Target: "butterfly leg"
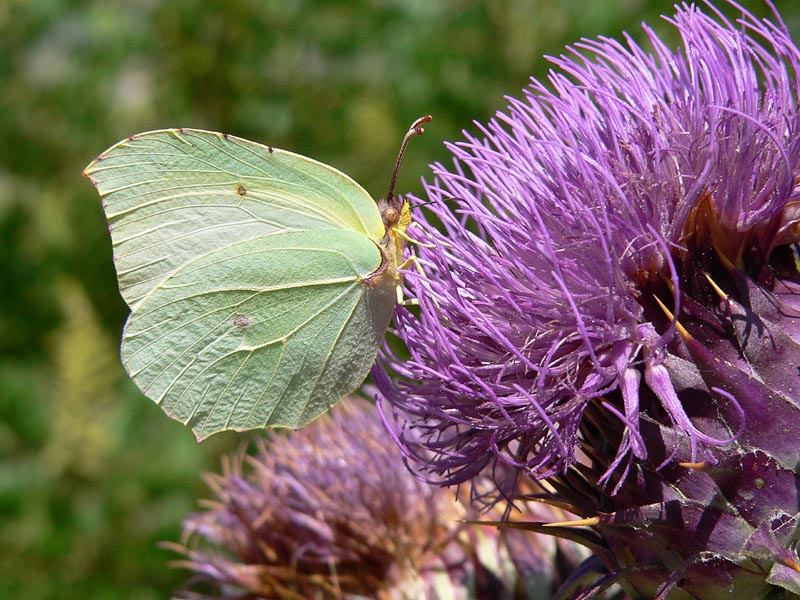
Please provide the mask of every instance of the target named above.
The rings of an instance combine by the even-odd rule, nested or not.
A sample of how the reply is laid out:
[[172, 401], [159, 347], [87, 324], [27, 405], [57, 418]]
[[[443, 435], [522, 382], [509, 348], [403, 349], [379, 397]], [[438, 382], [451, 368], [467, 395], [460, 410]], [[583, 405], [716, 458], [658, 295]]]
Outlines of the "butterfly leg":
[[412, 306], [419, 306], [419, 300], [415, 298], [404, 299], [402, 291], [398, 286], [398, 303], [402, 305], [407, 307]]
[[[415, 267], [419, 274], [425, 278], [426, 274], [417, 257], [412, 255], [407, 258], [399, 265], [398, 269], [405, 269], [412, 265]], [[405, 306], [419, 306], [419, 301], [415, 298], [410, 298], [408, 299], [404, 298], [401, 285], [397, 285], [397, 302]]]
[[430, 248], [434, 248], [435, 244], [430, 243], [426, 243], [419, 240], [413, 238], [408, 235], [405, 230], [399, 227], [394, 227], [392, 230], [395, 235], [403, 239], [407, 242], [409, 242], [421, 247]]

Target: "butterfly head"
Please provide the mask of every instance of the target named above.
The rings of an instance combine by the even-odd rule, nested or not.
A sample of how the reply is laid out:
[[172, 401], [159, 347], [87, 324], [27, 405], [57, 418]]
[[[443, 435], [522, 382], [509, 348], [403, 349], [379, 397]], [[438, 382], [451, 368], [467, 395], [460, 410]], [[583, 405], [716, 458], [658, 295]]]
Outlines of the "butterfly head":
[[381, 202], [381, 215], [387, 235], [392, 229], [397, 228], [405, 232], [411, 220], [411, 213], [409, 204], [401, 197], [391, 199], [391, 202], [385, 200]]

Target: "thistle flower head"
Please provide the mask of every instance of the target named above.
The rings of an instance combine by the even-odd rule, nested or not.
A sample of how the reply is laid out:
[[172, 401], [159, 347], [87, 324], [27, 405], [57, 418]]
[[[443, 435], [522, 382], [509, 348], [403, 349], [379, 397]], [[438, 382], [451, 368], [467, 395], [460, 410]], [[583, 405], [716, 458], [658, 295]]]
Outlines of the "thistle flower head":
[[[387, 443], [377, 410], [367, 402], [352, 398], [341, 403], [333, 412], [303, 429], [258, 445], [257, 455], [245, 459], [251, 468], [245, 473], [242, 452], [227, 462], [223, 474], [207, 478], [216, 498], [202, 511], [189, 515], [184, 524], [184, 545], [171, 545], [188, 559], [177, 564], [194, 572], [181, 599], [297, 599], [302, 598], [465, 599], [480, 590], [494, 598], [527, 598], [513, 595], [518, 587], [549, 593], [556, 574], [550, 562], [557, 548], [550, 540], [515, 537], [463, 523], [470, 515], [450, 492], [418, 481], [404, 468], [395, 448]], [[510, 542], [520, 555], [513, 557]]]
[[[687, 565], [713, 558], [742, 565], [742, 547], [759, 526], [779, 537], [769, 558], [793, 569], [786, 554], [796, 527], [788, 524], [800, 510], [797, 491], [800, 425], [800, 300], [796, 241], [800, 238], [797, 180], [800, 169], [800, 54], [779, 18], [760, 20], [729, 1], [742, 17], [733, 23], [708, 3], [708, 13], [683, 3], [669, 20], [682, 37], [682, 47], [672, 51], [646, 26], [649, 51], [632, 40], [583, 40], [556, 59], [547, 83], [533, 81], [523, 99], [509, 99], [509, 107], [461, 143], [449, 144], [453, 165], [434, 164], [424, 209], [416, 211], [411, 236], [427, 243], [417, 247], [419, 270], [406, 273], [407, 294], [419, 302], [419, 311], [398, 307], [394, 327], [411, 355], [400, 359], [387, 346], [374, 373], [386, 422], [409, 461], [421, 475], [449, 485], [497, 471], [548, 478], [579, 515], [620, 519], [624, 511], [676, 501], [682, 511], [697, 510], [699, 529], [710, 498], [723, 497], [738, 511], [754, 485], [792, 485], [726, 530], [724, 543], [700, 545], [687, 521], [666, 519], [675, 538], [658, 558], [657, 535], [642, 545], [641, 563], [631, 559], [631, 533], [614, 535], [599, 527], [609, 571], [651, 570], [631, 587], [645, 597], [690, 579]], [[515, 479], [496, 481], [503, 494], [513, 494]], [[628, 514], [633, 529], [656, 516]], [[614, 544], [628, 548], [628, 555], [614, 553]], [[743, 475], [742, 464], [759, 464]]]

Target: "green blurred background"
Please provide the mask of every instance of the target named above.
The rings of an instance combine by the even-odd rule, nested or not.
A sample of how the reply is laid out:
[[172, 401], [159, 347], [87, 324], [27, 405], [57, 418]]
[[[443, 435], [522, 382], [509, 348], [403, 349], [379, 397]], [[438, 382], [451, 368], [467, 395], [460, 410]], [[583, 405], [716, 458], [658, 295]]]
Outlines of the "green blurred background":
[[[641, 39], [640, 21], [667, 30], [657, 15], [672, 12], [672, 1], [622, 0], [375, 0], [365, 3], [299, 0], [0, 0], [0, 599], [165, 599], [186, 575], [166, 565], [174, 556], [156, 546], [159, 540], [178, 540], [181, 519], [205, 493], [200, 473], [218, 467], [219, 456], [242, 441], [234, 435], [220, 435], [198, 446], [189, 430], [169, 420], [127, 380], [118, 360], [118, 337], [128, 310], [118, 296], [106, 226], [97, 194], [80, 172], [92, 158], [122, 137], [148, 129], [182, 126], [219, 130], [308, 155], [348, 172], [375, 196], [384, 194], [400, 138], [415, 116], [434, 114], [426, 135], [414, 141], [401, 172], [399, 190], [417, 192], [428, 162], [447, 159], [442, 140], [456, 140], [473, 119], [484, 121], [504, 105], [503, 94], [517, 95], [530, 75], [543, 76], [548, 66], [541, 57], [582, 36], [617, 35], [624, 29]], [[777, 2], [792, 31], [800, 33], [800, 5], [794, 0]], [[761, 0], [743, 2], [762, 16], [768, 13]]]

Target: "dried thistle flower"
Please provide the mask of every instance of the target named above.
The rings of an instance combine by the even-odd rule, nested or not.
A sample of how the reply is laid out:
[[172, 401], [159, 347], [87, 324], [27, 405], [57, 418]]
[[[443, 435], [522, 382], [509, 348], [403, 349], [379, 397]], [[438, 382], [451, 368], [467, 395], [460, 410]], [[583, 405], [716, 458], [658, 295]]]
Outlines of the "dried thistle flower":
[[[470, 515], [448, 490], [431, 486], [413, 477], [403, 465], [395, 446], [388, 442], [375, 406], [352, 397], [304, 429], [258, 443], [257, 455], [245, 458], [243, 451], [226, 461], [222, 474], [207, 477], [216, 498], [184, 521], [184, 545], [169, 545], [187, 558], [177, 564], [195, 573], [180, 598], [252, 600], [266, 598], [365, 598], [398, 599], [534, 598], [552, 593], [557, 576], [552, 564], [558, 548], [549, 537], [529, 538], [463, 523]], [[562, 546], [560, 552], [569, 558], [571, 550]]]

